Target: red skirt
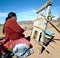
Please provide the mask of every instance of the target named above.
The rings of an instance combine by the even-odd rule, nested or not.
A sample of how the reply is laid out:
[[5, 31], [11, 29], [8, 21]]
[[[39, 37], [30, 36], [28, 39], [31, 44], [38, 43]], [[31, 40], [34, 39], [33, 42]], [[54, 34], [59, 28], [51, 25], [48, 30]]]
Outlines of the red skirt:
[[[32, 48], [32, 44], [31, 44], [29, 40], [28, 42], [28, 40], [24, 38], [19, 38], [21, 39], [9, 40], [6, 42], [4, 42], [6, 43], [2, 45], [6, 48], [12, 48], [13, 49], [16, 44], [24, 43], [26, 44], [31, 48]], [[6, 40], [4, 38], [2, 42]]]

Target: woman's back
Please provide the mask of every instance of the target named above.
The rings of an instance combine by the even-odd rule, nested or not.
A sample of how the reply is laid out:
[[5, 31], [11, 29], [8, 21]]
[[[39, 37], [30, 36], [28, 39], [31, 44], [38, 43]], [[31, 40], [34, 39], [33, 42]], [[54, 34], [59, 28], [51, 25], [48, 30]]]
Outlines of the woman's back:
[[5, 37], [12, 39], [17, 39], [22, 37], [22, 33], [25, 31], [21, 28], [20, 27], [14, 19], [11, 19], [7, 20], [7, 21], [5, 25], [4, 34], [5, 32]]

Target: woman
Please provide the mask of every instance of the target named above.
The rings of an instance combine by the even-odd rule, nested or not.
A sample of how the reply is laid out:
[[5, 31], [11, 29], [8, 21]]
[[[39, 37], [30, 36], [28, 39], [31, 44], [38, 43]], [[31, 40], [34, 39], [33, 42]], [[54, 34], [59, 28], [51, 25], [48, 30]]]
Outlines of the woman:
[[23, 43], [27, 45], [31, 48], [32, 48], [32, 44], [27, 40], [25, 38], [23, 33], [25, 30], [20, 27], [16, 21], [17, 21], [17, 17], [15, 13], [14, 12], [10, 12], [7, 17], [4, 25], [3, 32], [5, 35], [4, 39], [2, 41], [3, 47], [4, 47], [9, 50], [13, 49], [16, 45], [17, 44]]

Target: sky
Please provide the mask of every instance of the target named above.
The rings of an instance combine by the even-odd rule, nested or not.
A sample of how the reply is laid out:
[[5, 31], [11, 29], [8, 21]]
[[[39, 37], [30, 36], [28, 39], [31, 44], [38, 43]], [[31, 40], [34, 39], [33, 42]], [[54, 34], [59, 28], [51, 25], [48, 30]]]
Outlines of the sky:
[[[15, 12], [17, 15], [17, 21], [22, 21], [35, 20], [36, 16], [36, 12], [43, 4], [44, 6], [44, 2], [45, 3], [49, 0], [0, 0], [0, 23], [4, 23], [5, 22], [5, 18], [6, 18], [9, 12]], [[53, 2], [51, 10], [52, 15], [56, 16], [55, 17], [56, 19], [59, 15], [60, 17], [60, 0], [53, 0]]]

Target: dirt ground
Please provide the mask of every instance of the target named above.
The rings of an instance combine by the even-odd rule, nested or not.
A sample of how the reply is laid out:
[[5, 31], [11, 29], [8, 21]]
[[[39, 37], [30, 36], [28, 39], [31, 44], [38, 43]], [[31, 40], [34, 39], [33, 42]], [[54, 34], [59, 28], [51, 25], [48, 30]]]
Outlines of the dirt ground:
[[[41, 54], [39, 54], [39, 51], [37, 49], [38, 44], [34, 41], [31, 39], [31, 43], [33, 44], [33, 48], [34, 52], [33, 54], [27, 57], [28, 58], [60, 58], [60, 33], [55, 30], [51, 25], [49, 29], [50, 30], [55, 33], [54, 35], [54, 39], [55, 39], [57, 40], [53, 40], [56, 42], [51, 42], [47, 47], [47, 48], [50, 53], [49, 54], [45, 51]], [[27, 30], [26, 32], [25, 30], [25, 34], [26, 36], [31, 35], [31, 30]], [[58, 29], [60, 30], [59, 27]], [[59, 40], [58, 41], [58, 39], [59, 39]], [[40, 45], [40, 47], [41, 47], [41, 46]]]
[[[34, 54], [31, 55], [26, 58], [60, 58], [60, 41], [57, 40], [53, 40], [56, 42], [51, 42], [48, 46], [47, 48], [50, 53], [49, 54], [45, 51], [41, 54], [40, 55], [38, 50], [37, 49], [37, 45], [39, 45], [35, 42], [31, 40], [31, 42], [33, 45]], [[60, 33], [59, 33], [52, 27], [49, 29], [55, 33], [54, 38], [55, 39], [60, 39]], [[25, 30], [25, 35], [27, 36], [31, 34], [31, 31], [27, 30], [26, 32]], [[60, 29], [59, 28], [59, 30], [60, 30]], [[40, 47], [41, 47], [41, 46], [40, 45]]]
[[[27, 57], [28, 58], [60, 58], [60, 41], [55, 40], [55, 42], [51, 42], [48, 46], [47, 48], [50, 53], [49, 54], [45, 51], [41, 54], [38, 53], [37, 48], [37, 43], [31, 40], [32, 45], [33, 43], [33, 47], [34, 53], [33, 54]], [[60, 39], [60, 33], [59, 33], [52, 27], [49, 29], [55, 33], [54, 37], [55, 36], [54, 38], [56, 39]], [[31, 35], [31, 30], [26, 30], [24, 33], [26, 37], [30, 35]], [[3, 37], [4, 36], [1, 30], [2, 28], [1, 26], [0, 29], [0, 37]], [[59, 30], [60, 30], [60, 29], [59, 28]], [[54, 47], [51, 47], [52, 46]]]

